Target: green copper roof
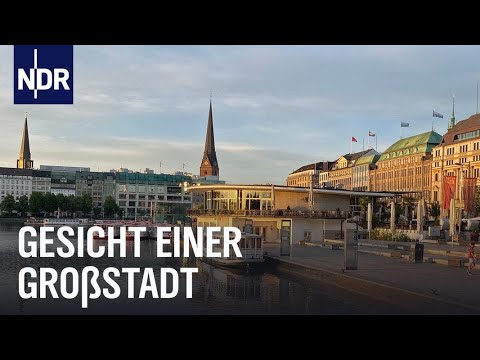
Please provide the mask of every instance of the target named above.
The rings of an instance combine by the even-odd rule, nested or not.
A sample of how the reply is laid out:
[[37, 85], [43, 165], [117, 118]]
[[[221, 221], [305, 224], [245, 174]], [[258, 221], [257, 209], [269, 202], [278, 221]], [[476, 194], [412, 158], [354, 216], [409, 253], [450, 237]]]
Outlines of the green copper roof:
[[380, 161], [389, 160], [418, 153], [421, 154], [430, 153], [433, 147], [434, 147], [440, 143], [442, 139], [441, 135], [433, 131], [428, 132], [424, 133], [399, 140], [383, 152], [379, 160]]
[[371, 155], [362, 157], [355, 162], [355, 166], [357, 166], [367, 164], [375, 164], [378, 160], [380, 157], [380, 155], [378, 154], [373, 154]]

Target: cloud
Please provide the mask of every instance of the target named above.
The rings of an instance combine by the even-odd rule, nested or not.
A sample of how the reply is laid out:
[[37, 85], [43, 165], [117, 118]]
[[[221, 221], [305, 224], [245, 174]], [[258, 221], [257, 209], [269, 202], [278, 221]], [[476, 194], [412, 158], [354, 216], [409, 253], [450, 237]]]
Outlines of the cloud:
[[411, 127], [404, 130], [404, 137], [427, 131], [432, 127], [431, 111], [435, 109], [445, 115], [445, 119], [435, 119], [434, 125], [438, 132], [445, 133], [451, 108], [451, 94], [456, 93], [457, 119], [467, 118], [476, 109], [476, 80], [480, 78], [480, 68], [476, 61], [480, 54], [480, 46], [75, 46], [75, 104], [71, 106], [13, 106], [13, 46], [0, 46], [0, 116], [0, 166], [13, 166], [18, 155], [24, 112], [28, 111], [33, 159], [38, 163], [76, 164], [104, 170], [121, 166], [137, 169], [147, 167], [169, 171], [179, 170], [186, 162], [186, 170], [197, 173], [203, 152], [210, 92], [212, 92], [215, 133], [221, 176], [233, 182], [283, 182], [289, 172], [306, 163], [324, 159], [333, 160], [350, 150], [350, 137], [355, 136], [359, 141], [354, 151], [361, 150], [362, 138], [367, 144], [369, 130], [377, 133], [379, 151], [383, 150], [400, 137], [399, 121], [411, 122]]

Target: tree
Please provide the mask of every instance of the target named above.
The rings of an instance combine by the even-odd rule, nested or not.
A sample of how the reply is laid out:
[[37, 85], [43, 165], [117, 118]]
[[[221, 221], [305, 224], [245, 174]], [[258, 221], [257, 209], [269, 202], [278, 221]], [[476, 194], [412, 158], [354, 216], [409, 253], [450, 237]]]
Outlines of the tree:
[[0, 209], [5, 212], [9, 214], [15, 209], [15, 206], [16, 204], [14, 196], [10, 194], [7, 194], [4, 198], [0, 204]]
[[[407, 219], [409, 223], [412, 219], [412, 210], [414, 206], [415, 200], [415, 199], [411, 197], [408, 197], [404, 199], [404, 203], [407, 208]], [[404, 210], [405, 212], [405, 209]]]
[[434, 218], [435, 224], [436, 225], [440, 224], [439, 223], [439, 217], [441, 213], [440, 205], [438, 202], [434, 202], [431, 204], [430, 211], [430, 215]]
[[24, 195], [20, 197], [16, 205], [16, 207], [17, 211], [21, 214], [27, 213], [29, 210], [29, 201], [28, 196]]
[[55, 212], [58, 208], [57, 200], [55, 194], [50, 193], [46, 193], [44, 196], [44, 209], [47, 213], [51, 213]]
[[43, 193], [37, 192], [33, 192], [30, 197], [29, 202], [29, 208], [31, 213], [37, 214], [45, 210], [44, 203], [44, 197]]
[[94, 216], [97, 217], [101, 214], [101, 210], [103, 210], [99, 207], [95, 207], [93, 208]]
[[69, 197], [65, 197], [65, 199], [64, 210], [71, 213], [74, 213], [79, 210], [78, 209], [76, 206], [76, 200], [75, 196], [71, 195], [67, 196]]
[[56, 199], [58, 208], [60, 208], [61, 211], [68, 211], [68, 198], [63, 195], [65, 194], [60, 194], [62, 193], [56, 195]]
[[80, 196], [76, 196], [71, 200], [73, 200], [72, 203], [73, 212], [75, 212], [82, 211], [83, 205], [82, 197]]
[[92, 211], [93, 207], [93, 200], [90, 194], [84, 194], [80, 196], [80, 203], [79, 201], [80, 207], [80, 212], [81, 210], [84, 214], [88, 214]]
[[115, 214], [119, 212], [120, 209], [115, 200], [112, 196], [107, 196], [104, 203], [104, 216], [107, 217], [111, 217]]

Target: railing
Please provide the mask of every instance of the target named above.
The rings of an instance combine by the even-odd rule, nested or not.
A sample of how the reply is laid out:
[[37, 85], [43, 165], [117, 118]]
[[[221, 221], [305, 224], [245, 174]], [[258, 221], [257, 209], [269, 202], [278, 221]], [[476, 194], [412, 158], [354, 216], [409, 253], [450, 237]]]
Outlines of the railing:
[[335, 211], [298, 210], [207, 210], [189, 209], [187, 211], [187, 215], [192, 216], [200, 215], [207, 216], [226, 216], [230, 215], [235, 216], [278, 217], [295, 218], [305, 218], [328, 219], [345, 219], [350, 217], [351, 213], [349, 212], [333, 210]]
[[[224, 256], [220, 257], [220, 259], [237, 260], [242, 260], [240, 259], [249, 260], [255, 259], [253, 260], [263, 259], [264, 253], [264, 252], [263, 248], [240, 248], [241, 253], [242, 255], [241, 257], [237, 257], [233, 251], [230, 251], [230, 256], [226, 257]], [[212, 252], [214, 252], [223, 253], [224, 249], [223, 246], [212, 246]], [[206, 248], [205, 250], [204, 248], [204, 256], [206, 256], [207, 252]]]

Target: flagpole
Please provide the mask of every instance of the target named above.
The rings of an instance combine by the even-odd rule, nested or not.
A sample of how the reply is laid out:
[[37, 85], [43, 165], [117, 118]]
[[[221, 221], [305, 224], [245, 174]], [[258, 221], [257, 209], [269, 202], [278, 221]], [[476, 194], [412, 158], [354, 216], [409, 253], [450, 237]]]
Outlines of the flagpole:
[[378, 152], [378, 145], [377, 147], [378, 143], [378, 140], [377, 142], [378, 138], [378, 132], [375, 134], [376, 144], [375, 150]]
[[366, 150], [365, 149], [364, 144], [364, 137], [362, 140], [362, 151]]
[[352, 154], [353, 139], [351, 139], [350, 146], [350, 154]]

